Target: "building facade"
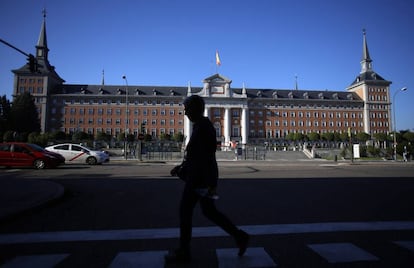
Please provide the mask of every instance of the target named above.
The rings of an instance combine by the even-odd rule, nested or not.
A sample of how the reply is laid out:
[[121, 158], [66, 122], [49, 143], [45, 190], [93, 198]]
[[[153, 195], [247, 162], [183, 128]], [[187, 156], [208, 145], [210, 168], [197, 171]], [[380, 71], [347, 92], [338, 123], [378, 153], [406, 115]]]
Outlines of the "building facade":
[[119, 133], [140, 134], [143, 125], [147, 134], [158, 137], [163, 133], [173, 135], [180, 132], [186, 137], [191, 136], [191, 124], [184, 115], [183, 100], [188, 96], [196, 94], [204, 97], [206, 102], [205, 115], [209, 117], [216, 129], [218, 143], [227, 146], [232, 140], [245, 144], [264, 140], [271, 141], [285, 138], [289, 133], [297, 133], [308, 134], [314, 132], [321, 134], [329, 132], [345, 133], [349, 131], [353, 133], [364, 132], [372, 135], [376, 133], [389, 133], [391, 129], [390, 81], [385, 80], [372, 69], [372, 61], [369, 54], [365, 31], [363, 37], [363, 49], [360, 72], [351, 85], [342, 91], [282, 89], [237, 88], [231, 86], [232, 80], [218, 73], [204, 79], [202, 87], [184, 86], [144, 86], [126, 85], [105, 85], [103, 80], [101, 85], [67, 84], [56, 72], [54, 67], [49, 63], [46, 30], [46, 18], [44, 17], [36, 48], [37, 72], [31, 72], [28, 64], [14, 71], [13, 98], [24, 92], [30, 92], [38, 108], [42, 132], [62, 131], [69, 134], [81, 131], [95, 135], [101, 131], [116, 137]]

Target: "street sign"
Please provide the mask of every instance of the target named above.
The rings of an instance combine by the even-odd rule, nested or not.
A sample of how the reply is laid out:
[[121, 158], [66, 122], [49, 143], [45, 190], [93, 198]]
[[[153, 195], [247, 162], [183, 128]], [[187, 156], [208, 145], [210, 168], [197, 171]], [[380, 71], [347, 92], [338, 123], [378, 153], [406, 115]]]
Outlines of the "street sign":
[[140, 133], [139, 135], [138, 133], [138, 139], [140, 140], [144, 140], [144, 134]]

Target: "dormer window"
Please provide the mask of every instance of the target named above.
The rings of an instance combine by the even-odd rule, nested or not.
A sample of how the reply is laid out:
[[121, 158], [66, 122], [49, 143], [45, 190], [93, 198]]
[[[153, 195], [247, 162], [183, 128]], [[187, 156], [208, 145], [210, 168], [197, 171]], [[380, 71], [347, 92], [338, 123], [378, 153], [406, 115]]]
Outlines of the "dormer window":
[[100, 88], [99, 90], [99, 94], [104, 94], [104, 92], [103, 88]]
[[135, 90], [135, 95], [141, 95], [141, 91], [137, 88]]
[[319, 99], [324, 99], [324, 96], [322, 92], [318, 94]]
[[278, 97], [278, 95], [277, 91], [275, 91], [272, 93], [272, 97], [275, 99], [279, 98]]
[[117, 94], [120, 95], [122, 94], [122, 91], [119, 87], [117, 90]]
[[353, 100], [353, 94], [348, 94], [347, 97], [348, 100]]
[[338, 100], [338, 93], [334, 93], [332, 96], [333, 99]]
[[81, 88], [81, 92], [79, 93], [84, 94], [86, 93], [86, 90], [83, 88]]
[[303, 98], [305, 99], [309, 99], [309, 95], [308, 92], [304, 92], [306, 93], [303, 93]]
[[294, 98], [293, 93], [291, 90], [288, 94], [288, 98], [291, 99], [293, 99]]
[[262, 91], [258, 91], [257, 93], [257, 97], [262, 97]]
[[174, 96], [175, 94], [174, 90], [172, 89], [170, 89], [170, 96]]
[[156, 89], [153, 89], [153, 95], [157, 95], [157, 93], [158, 93]]

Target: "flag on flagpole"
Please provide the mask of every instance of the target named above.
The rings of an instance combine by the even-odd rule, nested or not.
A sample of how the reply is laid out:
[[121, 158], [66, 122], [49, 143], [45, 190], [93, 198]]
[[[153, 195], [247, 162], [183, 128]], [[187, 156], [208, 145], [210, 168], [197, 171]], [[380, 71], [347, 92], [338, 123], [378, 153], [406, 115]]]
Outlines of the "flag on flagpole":
[[216, 64], [217, 66], [221, 66], [221, 63], [219, 55], [218, 50], [216, 50]]

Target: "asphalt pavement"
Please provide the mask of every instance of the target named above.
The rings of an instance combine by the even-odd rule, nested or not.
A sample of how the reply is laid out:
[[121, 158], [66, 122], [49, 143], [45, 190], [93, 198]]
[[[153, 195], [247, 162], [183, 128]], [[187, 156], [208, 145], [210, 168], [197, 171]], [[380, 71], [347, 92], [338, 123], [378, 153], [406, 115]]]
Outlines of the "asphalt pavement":
[[[12, 171], [8, 169], [3, 169], [2, 172], [4, 172], [0, 178], [0, 221], [3, 221], [26, 211], [37, 208], [62, 197], [65, 191], [64, 187], [60, 184], [49, 180], [37, 179], [28, 179], [8, 178], [7, 173]], [[275, 161], [280, 160], [280, 155], [286, 158], [284, 163], [296, 164], [300, 166], [303, 162], [297, 161], [299, 160], [312, 162], [313, 161], [320, 163], [325, 160], [318, 159], [312, 160], [306, 158], [302, 152], [291, 152], [287, 154], [285, 152], [281, 154], [274, 153], [268, 155], [266, 160], [259, 160], [253, 162], [269, 165], [273, 165]], [[240, 160], [235, 161], [234, 155], [228, 152], [226, 153], [218, 152], [217, 155], [218, 162], [234, 163], [240, 166], [240, 162], [244, 162], [244, 160]], [[119, 162], [132, 161], [137, 162], [137, 159], [131, 158], [126, 160], [121, 156], [116, 156], [111, 158], [111, 162]], [[326, 163], [339, 164], [349, 163], [349, 161], [340, 161], [336, 162], [330, 161], [326, 161]], [[173, 159], [172, 162], [179, 162], [181, 159]], [[151, 161], [143, 159], [142, 163], [147, 163]], [[384, 161], [384, 163], [396, 163], [391, 161]], [[406, 164], [414, 164], [410, 162]], [[368, 164], [370, 162], [364, 162]]]

